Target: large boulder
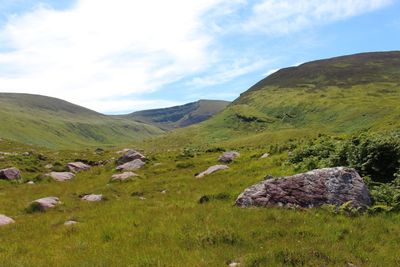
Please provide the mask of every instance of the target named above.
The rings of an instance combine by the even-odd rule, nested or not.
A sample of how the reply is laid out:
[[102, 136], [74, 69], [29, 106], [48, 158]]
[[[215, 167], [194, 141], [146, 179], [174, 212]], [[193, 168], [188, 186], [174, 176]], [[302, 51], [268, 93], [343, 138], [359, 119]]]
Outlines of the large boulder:
[[329, 168], [319, 169], [304, 173], [286, 177], [265, 180], [246, 189], [236, 200], [236, 205], [243, 207], [254, 206], [291, 206], [307, 208], [317, 207], [326, 204], [330, 204], [338, 206], [350, 201], [352, 207], [366, 207], [371, 204], [371, 200], [369, 192], [363, 180], [355, 170], [351, 168], [339, 167], [334, 168]]
[[47, 197], [39, 199], [38, 199], [34, 201], [31, 203], [31, 207], [33, 207], [38, 210], [43, 211], [47, 210], [48, 209], [53, 208], [57, 205], [61, 203], [58, 197]]
[[124, 172], [120, 174], [116, 174], [112, 175], [111, 181], [123, 181], [128, 180], [128, 179], [133, 177], [138, 176], [138, 175], [132, 172]]
[[75, 176], [75, 174], [71, 172], [51, 172], [47, 174], [46, 175], [52, 178], [57, 181], [62, 182], [70, 180], [74, 178]]
[[146, 163], [139, 159], [135, 159], [135, 160], [125, 163], [116, 167], [116, 170], [121, 171], [133, 171], [139, 169], [145, 165], [145, 164]]
[[240, 156], [240, 153], [235, 151], [228, 151], [230, 152], [225, 152], [219, 157], [218, 161], [222, 163], [230, 163], [236, 158]]
[[229, 169], [229, 167], [225, 165], [214, 165], [216, 166], [212, 166], [207, 169], [207, 170], [200, 173], [196, 175], [196, 178], [202, 178], [207, 175], [209, 175], [218, 171], [223, 170]]
[[140, 159], [141, 161], [145, 161], [146, 159], [146, 157], [140, 153], [134, 150], [130, 149], [126, 149], [122, 151], [123, 155], [119, 158], [117, 160], [117, 164], [119, 165], [136, 160], [136, 159]]
[[70, 171], [73, 172], [77, 173], [78, 172], [88, 170], [92, 167], [82, 162], [71, 162], [70, 164], [69, 162], [67, 166]]
[[0, 226], [11, 224], [16, 222], [11, 218], [4, 215], [1, 215], [0, 213]]
[[14, 168], [8, 168], [0, 170], [0, 179], [14, 180], [19, 179], [21, 178], [21, 174], [19, 170], [18, 169], [13, 167]]

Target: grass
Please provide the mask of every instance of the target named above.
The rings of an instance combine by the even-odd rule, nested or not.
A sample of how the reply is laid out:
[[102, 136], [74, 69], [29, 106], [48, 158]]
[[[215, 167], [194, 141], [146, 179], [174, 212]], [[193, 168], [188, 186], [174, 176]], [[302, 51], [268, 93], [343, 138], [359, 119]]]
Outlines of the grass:
[[119, 118], [103, 115], [58, 99], [47, 97], [33, 95], [19, 94], [6, 94], [2, 93], [0, 96], [0, 122], [2, 126], [0, 129], [0, 137], [5, 138], [12, 139], [19, 142], [52, 148], [72, 148], [79, 149], [83, 147], [93, 147], [103, 145], [112, 146], [117, 144], [120, 145], [155, 135], [161, 134], [163, 131], [156, 127], [134, 121], [130, 119]]
[[[241, 156], [228, 169], [197, 180], [193, 175], [215, 164], [220, 152], [207, 152], [203, 149], [165, 152], [147, 151], [150, 161], [145, 168], [137, 172], [140, 176], [129, 182], [109, 183], [115, 164], [92, 168], [86, 172], [79, 173], [73, 181], [63, 183], [47, 180], [39, 181], [34, 185], [0, 181], [0, 213], [13, 217], [17, 223], [0, 229], [0, 266], [205, 266], [224, 266], [232, 260], [247, 266], [342, 266], [351, 263], [360, 266], [394, 266], [400, 264], [396, 253], [400, 248], [398, 222], [400, 215], [396, 213], [350, 217], [335, 215], [324, 209], [296, 210], [273, 208], [264, 209], [260, 208], [243, 209], [233, 206], [234, 200], [246, 187], [259, 181], [269, 174], [277, 176], [293, 174], [295, 169], [287, 161], [287, 151], [272, 153], [271, 157], [262, 160], [258, 157], [271, 148], [267, 141], [261, 148], [240, 148]], [[80, 151], [60, 151], [35, 149], [37, 153], [46, 154], [47, 160], [37, 163], [34, 155], [27, 157], [20, 154], [30, 147], [4, 141], [0, 145], [2, 151], [9, 151], [19, 145], [18, 155], [8, 156], [0, 162], [0, 168], [11, 165], [21, 167], [28, 165], [36, 166], [36, 172], [23, 171], [23, 178], [27, 180], [36, 175], [44, 173], [43, 165], [56, 162], [64, 164], [75, 158], [94, 160], [116, 157], [115, 150], [105, 150], [101, 156], [92, 150]], [[32, 200], [48, 196], [58, 196], [64, 204], [44, 213], [28, 213], [24, 210]], [[99, 203], [85, 203], [78, 198], [81, 193], [103, 193], [109, 200]], [[62, 224], [69, 219], [77, 220], [79, 224], [68, 228]], [[209, 197], [207, 202], [198, 202], [205, 195]]]

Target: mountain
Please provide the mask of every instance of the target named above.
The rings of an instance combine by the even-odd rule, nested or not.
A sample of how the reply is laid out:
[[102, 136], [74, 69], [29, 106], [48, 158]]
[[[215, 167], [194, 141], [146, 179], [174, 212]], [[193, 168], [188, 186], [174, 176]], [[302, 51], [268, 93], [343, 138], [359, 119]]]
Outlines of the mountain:
[[226, 101], [212, 100], [198, 100], [200, 101], [189, 103], [184, 105], [167, 108], [147, 110], [135, 112], [124, 116], [126, 118], [130, 118], [140, 122], [154, 125], [162, 129], [167, 130], [175, 128], [180, 128], [199, 123], [208, 119], [225, 108], [230, 102]]
[[70, 103], [59, 99], [44, 96], [24, 94], [0, 93], [0, 137], [6, 138], [28, 144], [32, 144], [49, 147], [78, 148], [84, 146], [110, 145], [126, 143], [139, 140], [162, 133], [163, 131], [156, 127], [127, 119], [108, 116], [93, 111]]
[[180, 145], [184, 143], [216, 143], [229, 140], [236, 140], [244, 144], [251, 142], [267, 142], [282, 138], [293, 138], [297, 136], [316, 135], [323, 133], [334, 134], [348, 134], [365, 131], [386, 131], [400, 128], [400, 51], [378, 52], [357, 54], [310, 62], [294, 67], [282, 69], [272, 74], [254, 85], [225, 109], [211, 119], [198, 125], [172, 133], [171, 140], [176, 140]]

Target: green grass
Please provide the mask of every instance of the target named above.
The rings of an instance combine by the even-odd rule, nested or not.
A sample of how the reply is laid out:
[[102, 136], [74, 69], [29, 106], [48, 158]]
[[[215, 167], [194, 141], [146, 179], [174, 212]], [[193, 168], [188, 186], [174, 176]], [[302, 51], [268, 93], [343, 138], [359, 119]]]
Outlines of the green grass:
[[[224, 266], [230, 261], [238, 261], [244, 266], [345, 266], [348, 262], [360, 266], [395, 266], [400, 264], [397, 253], [400, 248], [398, 222], [400, 215], [396, 213], [350, 217], [333, 214], [324, 209], [296, 210], [273, 208], [258, 208], [244, 209], [233, 206], [234, 200], [246, 187], [259, 181], [269, 174], [277, 176], [293, 174], [295, 169], [287, 161], [287, 151], [274, 153], [270, 158], [260, 160], [258, 156], [272, 148], [268, 142], [257, 148], [240, 149], [242, 156], [230, 166], [229, 170], [219, 172], [201, 179], [195, 179], [193, 175], [216, 163], [220, 152], [209, 153], [204, 150], [174, 151], [145, 151], [151, 161], [137, 173], [141, 176], [129, 182], [109, 183], [115, 164], [109, 164], [103, 167], [94, 167], [90, 171], [79, 173], [73, 181], [62, 183], [46, 180], [31, 185], [0, 181], [0, 213], [13, 217], [17, 224], [0, 228], [0, 266]], [[18, 155], [8, 156], [0, 162], [0, 167], [12, 166], [38, 166], [35, 172], [23, 171], [23, 178], [27, 180], [44, 172], [43, 165], [56, 162], [65, 163], [78, 157], [93, 160], [106, 159], [117, 156], [114, 151], [106, 150], [103, 155], [94, 154], [92, 150], [80, 151], [35, 150], [47, 156], [47, 160], [35, 163], [35, 155], [25, 157], [19, 154], [29, 148], [22, 145]], [[59, 196], [63, 204], [48, 212], [28, 214], [24, 210], [32, 200], [48, 196]], [[79, 195], [85, 193], [102, 193], [109, 199], [101, 203], [87, 203], [80, 200]], [[19, 144], [2, 141], [0, 145], [2, 151], [10, 151]], [[79, 226], [67, 227], [62, 224], [69, 219], [79, 220]], [[212, 196], [209, 202], [200, 204], [199, 200], [203, 195]], [[147, 199], [141, 200], [138, 195]]]
[[0, 122], [2, 126], [0, 128], [0, 137], [5, 138], [12, 139], [19, 142], [54, 148], [74, 148], [79, 149], [83, 147], [106, 145], [110, 146], [118, 144], [119, 145], [163, 133], [159, 128], [127, 119], [108, 116], [103, 115], [58, 99], [34, 95], [18, 94], [2, 94], [0, 96]]

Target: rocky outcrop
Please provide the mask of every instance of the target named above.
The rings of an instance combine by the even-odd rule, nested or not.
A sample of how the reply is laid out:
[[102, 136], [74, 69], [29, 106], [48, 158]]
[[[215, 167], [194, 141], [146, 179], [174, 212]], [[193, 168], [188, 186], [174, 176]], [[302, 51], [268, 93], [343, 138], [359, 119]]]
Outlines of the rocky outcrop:
[[0, 179], [15, 180], [16, 180], [21, 178], [21, 174], [19, 170], [18, 169], [13, 167], [14, 168], [8, 168], [0, 170]]
[[101, 194], [95, 195], [97, 194], [87, 194], [89, 195], [85, 195], [81, 197], [81, 200], [92, 202], [98, 202], [103, 200], [103, 195]]
[[216, 166], [212, 166], [207, 169], [207, 170], [196, 175], [196, 178], [202, 178], [207, 175], [209, 175], [218, 171], [223, 170], [229, 169], [229, 167], [225, 165], [214, 165]]
[[11, 218], [4, 215], [1, 215], [0, 213], [0, 226], [11, 224], [16, 222]]
[[138, 175], [132, 172], [123, 172], [125, 173], [117, 174], [112, 175], [111, 181], [123, 181], [128, 180], [128, 179], [133, 177], [138, 176]]
[[69, 162], [67, 166], [70, 171], [76, 173], [82, 171], [88, 170], [92, 167], [82, 162], [71, 162], [70, 164]]
[[363, 180], [355, 170], [351, 168], [340, 167], [332, 168], [319, 169], [304, 173], [286, 177], [265, 180], [246, 189], [236, 200], [236, 205], [243, 207], [254, 206], [291, 206], [307, 208], [317, 207], [326, 204], [330, 204], [338, 206], [350, 201], [352, 207], [368, 207], [371, 203], [369, 192]]
[[222, 163], [230, 163], [236, 158], [240, 156], [240, 153], [235, 151], [224, 152], [219, 158], [218, 161]]
[[139, 159], [135, 159], [135, 160], [125, 163], [116, 167], [116, 170], [121, 171], [133, 171], [139, 169], [145, 165], [145, 164], [146, 163]]
[[57, 181], [62, 182], [70, 180], [74, 178], [75, 176], [75, 174], [70, 172], [52, 172], [45, 175], [48, 176], [52, 178]]
[[126, 149], [122, 151], [120, 151], [124, 154], [119, 158], [117, 160], [117, 165], [121, 165], [125, 163], [133, 161], [137, 159], [141, 159], [139, 160], [144, 161], [146, 160], [146, 157], [140, 153], [134, 150], [130, 149]]
[[58, 197], [47, 197], [39, 199], [38, 199], [32, 202], [31, 205], [35, 206], [35, 208], [41, 210], [39, 211], [44, 211], [48, 209], [53, 208], [57, 205], [61, 203]]

